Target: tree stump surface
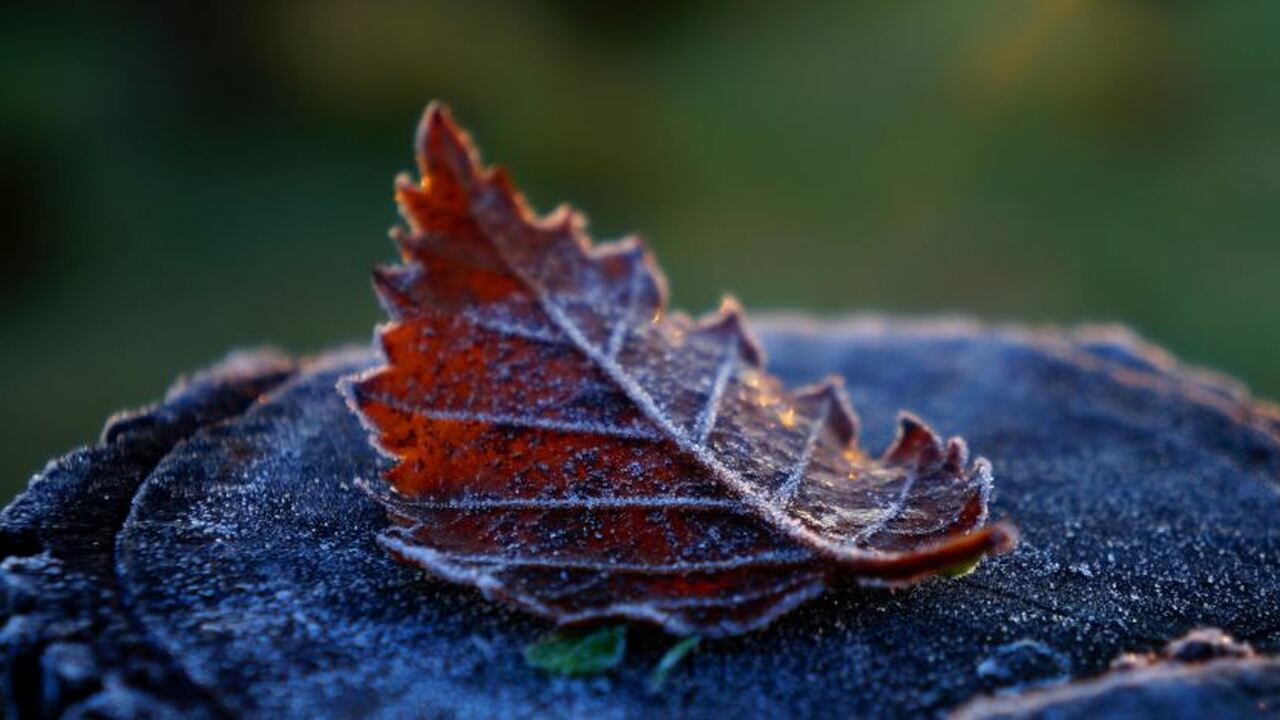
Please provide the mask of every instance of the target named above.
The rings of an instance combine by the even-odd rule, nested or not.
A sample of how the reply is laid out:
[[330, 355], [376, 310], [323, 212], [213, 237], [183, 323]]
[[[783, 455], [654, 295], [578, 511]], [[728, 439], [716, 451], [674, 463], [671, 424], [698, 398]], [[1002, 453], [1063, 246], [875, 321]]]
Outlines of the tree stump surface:
[[[952, 321], [916, 321], [861, 317], [825, 322], [776, 315], [755, 322], [774, 372], [793, 385], [840, 373], [862, 420], [864, 448], [887, 447], [900, 409], [918, 414], [943, 435], [961, 435], [995, 466], [994, 516], [1015, 520], [1024, 540], [1013, 554], [988, 560], [966, 577], [891, 592], [848, 587], [828, 593], [755, 634], [703, 644], [677, 667], [659, 693], [648, 691], [647, 676], [672, 639], [635, 626], [624, 664], [601, 677], [562, 679], [525, 667], [520, 650], [550, 626], [394, 561], [373, 542], [385, 516], [352, 482], [379, 473], [384, 463], [334, 389], [336, 379], [377, 361], [368, 349], [348, 349], [297, 362], [271, 352], [242, 354], [175, 387], [161, 405], [110, 420], [100, 443], [53, 461], [0, 516], [0, 578], [8, 605], [0, 639], [3, 700], [12, 715], [94, 717], [906, 717], [958, 715], [972, 717], [1202, 716], [1196, 709], [1273, 717], [1280, 691], [1280, 619], [1280, 414], [1220, 376], [1187, 369], [1123, 329], [1036, 330]], [[1182, 658], [1108, 670], [1124, 652], [1151, 652], [1203, 625], [1217, 627], [1261, 654]]]

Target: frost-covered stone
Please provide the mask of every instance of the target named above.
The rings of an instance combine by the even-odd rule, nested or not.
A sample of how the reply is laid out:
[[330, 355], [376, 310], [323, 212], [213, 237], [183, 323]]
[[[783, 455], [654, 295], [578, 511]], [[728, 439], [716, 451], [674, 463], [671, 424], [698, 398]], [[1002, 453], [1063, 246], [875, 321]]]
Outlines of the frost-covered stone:
[[[1226, 381], [1186, 370], [1121, 330], [1035, 331], [957, 323], [856, 319], [826, 324], [791, 318], [757, 322], [773, 370], [793, 386], [839, 372], [861, 414], [867, 448], [888, 446], [899, 407], [921, 413], [945, 433], [960, 433], [998, 469], [992, 514], [1017, 518], [1024, 542], [1012, 555], [988, 560], [969, 576], [894, 592], [849, 588], [828, 594], [757, 633], [703, 644], [668, 677], [661, 694], [649, 694], [647, 676], [671, 640], [654, 631], [633, 630], [627, 659], [615, 672], [592, 679], [551, 678], [524, 665], [520, 650], [549, 626], [392, 561], [373, 542], [384, 516], [353, 481], [376, 470], [378, 460], [332, 385], [339, 376], [374, 361], [360, 350], [315, 361], [263, 399], [257, 396], [293, 371], [280, 366], [256, 379], [218, 380], [138, 415], [112, 441], [57, 460], [0, 518], [7, 614], [2, 625], [6, 701], [29, 712], [43, 701], [39, 678], [75, 678], [83, 667], [97, 667], [96, 681], [59, 682], [81, 695], [54, 700], [54, 705], [125, 717], [151, 710], [257, 717], [423, 716], [522, 717], [906, 717], [941, 715], [985, 693], [1040, 692], [1061, 673], [1075, 679], [1099, 676], [1120, 653], [1154, 651], [1193, 628], [1212, 625], [1266, 655], [1280, 651], [1280, 491], [1280, 418]], [[1033, 662], [983, 666], [991, 658], [1023, 657], [1008, 648], [1035, 648]], [[1260, 666], [1251, 683], [1274, 682], [1272, 665]], [[58, 643], [84, 643], [93, 655], [53, 649]]]

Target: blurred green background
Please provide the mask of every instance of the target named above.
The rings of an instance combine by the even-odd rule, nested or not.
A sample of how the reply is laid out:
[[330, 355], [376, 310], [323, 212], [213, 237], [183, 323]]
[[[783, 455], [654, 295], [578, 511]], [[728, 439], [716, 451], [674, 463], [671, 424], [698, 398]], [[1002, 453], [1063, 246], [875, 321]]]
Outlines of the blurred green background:
[[964, 314], [1039, 322], [1121, 319], [1186, 358], [1239, 375], [1263, 395], [1280, 396], [1280, 83], [1280, 3], [1155, 0], [925, 0], [819, 4], [714, 2], [630, 5], [574, 0], [522, 4], [323, 0], [291, 3], [100, 3], [0, 9], [0, 212], [0, 498], [11, 496], [48, 457], [93, 439], [109, 411], [156, 399], [171, 379], [236, 347], [269, 343], [300, 352], [367, 337], [380, 315], [368, 284], [368, 267], [391, 258], [392, 176], [412, 166], [411, 134], [427, 99], [445, 98], [492, 159], [507, 164], [540, 209], [566, 198], [589, 213], [597, 237], [642, 231], [668, 271], [677, 305], [701, 311], [732, 290], [750, 307]]

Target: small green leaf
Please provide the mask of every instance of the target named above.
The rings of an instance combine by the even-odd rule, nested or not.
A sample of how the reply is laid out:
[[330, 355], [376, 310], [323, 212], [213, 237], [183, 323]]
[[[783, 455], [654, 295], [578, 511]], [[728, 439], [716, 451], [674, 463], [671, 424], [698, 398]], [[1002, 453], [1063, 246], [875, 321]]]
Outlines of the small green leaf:
[[971, 573], [978, 567], [983, 558], [979, 557], [951, 567], [941, 571], [939, 574], [944, 577], [954, 579], [963, 577]]
[[619, 664], [625, 655], [627, 625], [617, 625], [594, 630], [562, 630], [553, 632], [526, 646], [523, 653], [527, 665], [550, 673], [568, 675], [588, 675], [602, 672]]
[[701, 640], [701, 636], [691, 635], [680, 640], [671, 647], [662, 657], [656, 665], [650, 677], [648, 688], [650, 693], [655, 693], [661, 690], [671, 672], [687, 654], [697, 647]]

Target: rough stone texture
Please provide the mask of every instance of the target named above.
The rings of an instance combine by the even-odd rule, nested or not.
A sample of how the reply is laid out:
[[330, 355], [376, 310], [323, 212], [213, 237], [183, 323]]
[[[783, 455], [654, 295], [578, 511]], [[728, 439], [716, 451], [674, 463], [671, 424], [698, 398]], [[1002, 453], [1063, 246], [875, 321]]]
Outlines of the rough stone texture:
[[1274, 718], [1280, 716], [1280, 660], [1259, 658], [1249, 645], [1236, 642], [1215, 629], [1202, 629], [1169, 644], [1160, 655], [1141, 656], [1127, 655], [1113, 663], [1113, 671], [1099, 677], [1011, 696], [978, 699], [957, 711], [954, 720], [1059, 720], [1148, 717], [1170, 720], [1198, 720], [1202, 718]]
[[[1016, 694], [1103, 673], [1121, 652], [1154, 650], [1196, 626], [1213, 625], [1269, 654], [1280, 649], [1280, 415], [1217, 376], [1187, 371], [1122, 330], [1034, 331], [952, 322], [850, 320], [819, 325], [795, 318], [755, 322], [770, 355], [769, 368], [793, 384], [840, 372], [863, 419], [865, 447], [887, 446], [899, 408], [921, 414], [942, 434], [961, 434], [996, 467], [995, 516], [1016, 520], [1024, 539], [1016, 553], [985, 562], [973, 575], [895, 592], [846, 589], [829, 593], [758, 633], [703, 644], [676, 669], [659, 696], [646, 692], [646, 674], [671, 640], [652, 630], [634, 629], [625, 666], [606, 676], [574, 680], [548, 677], [523, 665], [519, 650], [548, 626], [391, 561], [372, 541], [383, 514], [351, 481], [379, 472], [381, 461], [332, 387], [337, 377], [373, 361], [366, 352], [345, 352], [313, 363], [268, 398], [220, 423], [203, 419], [135, 457], [109, 443], [60, 460], [0, 517], [10, 609], [3, 633], [7, 701], [30, 713], [63, 709], [129, 717], [153, 708], [263, 717], [417, 716], [514, 717], [879, 717], [941, 715], [978, 696]], [[1234, 674], [1221, 681], [1247, 695], [1275, 684], [1276, 664], [1257, 661], [1247, 682]], [[94, 497], [104, 482], [118, 495], [99, 509]], [[1171, 693], [1169, 680], [1161, 676], [1149, 692]], [[89, 629], [95, 621], [122, 628], [105, 634]], [[1094, 716], [1128, 706], [1092, 706]], [[159, 667], [154, 679], [133, 669]], [[63, 584], [72, 567], [80, 585]]]
[[296, 371], [295, 363], [275, 352], [238, 353], [206, 372], [177, 382], [160, 405], [109, 419], [99, 443], [51, 462], [0, 515], [0, 585], [4, 600], [4, 620], [0, 635], [0, 690], [8, 716], [141, 716], [209, 716], [217, 701], [190, 682], [173, 660], [156, 648], [130, 619], [114, 570], [114, 542], [139, 485], [173, 447], [198, 429], [237, 415]]

